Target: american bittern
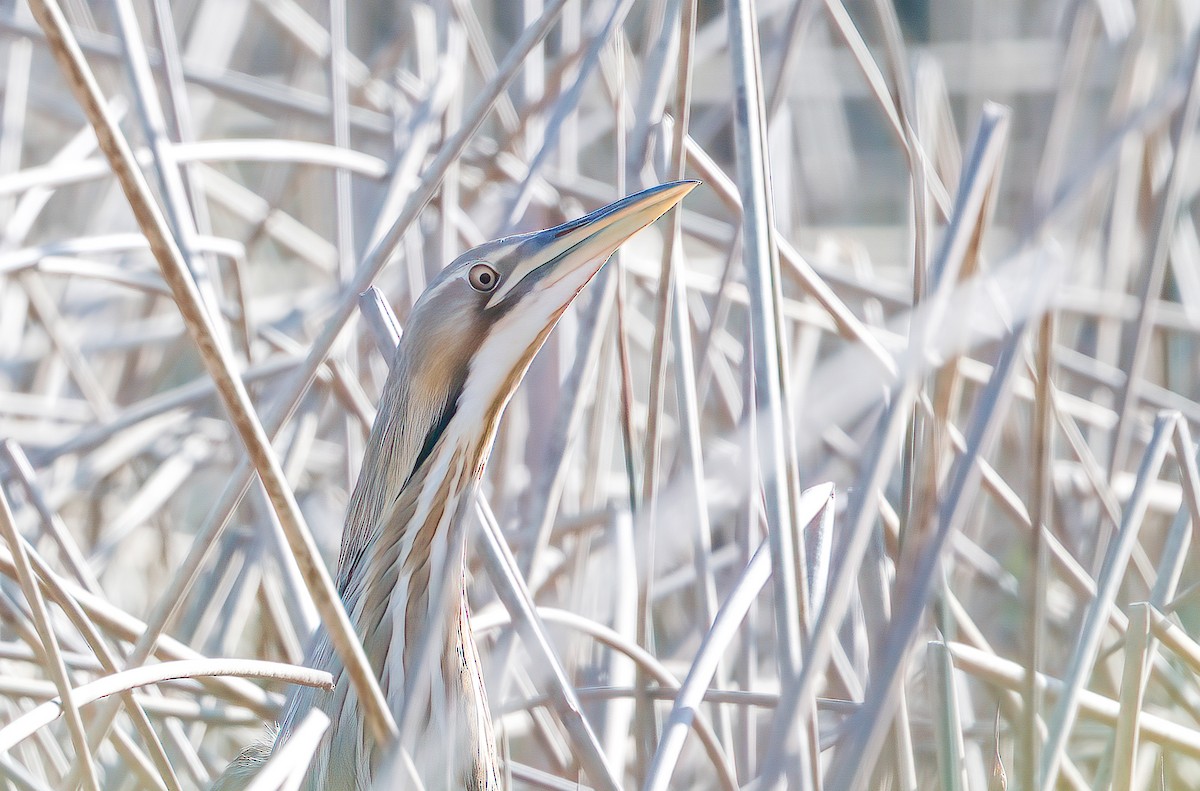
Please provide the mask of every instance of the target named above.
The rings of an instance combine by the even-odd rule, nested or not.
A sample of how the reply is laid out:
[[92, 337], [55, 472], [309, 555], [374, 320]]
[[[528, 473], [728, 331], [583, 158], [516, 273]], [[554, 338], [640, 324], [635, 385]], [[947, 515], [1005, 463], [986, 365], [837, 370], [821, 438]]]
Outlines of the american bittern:
[[[686, 181], [653, 187], [555, 228], [489, 242], [460, 256], [437, 276], [414, 305], [387, 380], [345, 522], [337, 571], [338, 589], [394, 715], [399, 719], [406, 692], [421, 689], [415, 710], [422, 723], [403, 744], [426, 790], [500, 788], [490, 716], [468, 613], [464, 587], [465, 523], [504, 408], [559, 317], [620, 244], [677, 204], [697, 183]], [[293, 695], [273, 744], [280, 744], [312, 707], [329, 714], [332, 723], [312, 760], [305, 789], [368, 789], [386, 762], [387, 746], [376, 743], [367, 728], [349, 680], [323, 631], [317, 632], [308, 663], [332, 671], [336, 686], [331, 693], [302, 688]], [[216, 788], [242, 789], [275, 745], [249, 747], [230, 767]], [[440, 653], [434, 662], [419, 662], [417, 647], [432, 638]], [[437, 591], [449, 580], [450, 600], [439, 611]]]

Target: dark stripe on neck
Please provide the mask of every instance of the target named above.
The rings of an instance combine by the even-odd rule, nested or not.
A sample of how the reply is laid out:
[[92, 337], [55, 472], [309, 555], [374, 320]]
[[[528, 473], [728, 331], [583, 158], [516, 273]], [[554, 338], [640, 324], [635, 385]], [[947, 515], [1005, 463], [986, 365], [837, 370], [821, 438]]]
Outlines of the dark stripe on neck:
[[447, 427], [457, 410], [459, 400], [466, 382], [459, 381], [455, 386], [446, 401], [439, 415], [431, 425], [426, 435], [420, 451], [406, 480], [400, 491], [404, 490], [417, 472], [428, 459], [436, 445], [445, 432]]

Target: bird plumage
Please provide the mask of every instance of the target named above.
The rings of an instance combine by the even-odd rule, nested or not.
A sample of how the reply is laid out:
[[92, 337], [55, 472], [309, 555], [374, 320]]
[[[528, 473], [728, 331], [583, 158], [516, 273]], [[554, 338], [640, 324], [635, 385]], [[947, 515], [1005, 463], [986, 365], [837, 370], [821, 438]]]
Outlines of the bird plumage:
[[[621, 242], [668, 210], [695, 185], [694, 181], [657, 186], [551, 230], [492, 241], [459, 257], [433, 280], [414, 306], [386, 382], [360, 474], [350, 500], [336, 574], [337, 587], [394, 716], [415, 726], [401, 733], [401, 745], [426, 789], [461, 788], [482, 791], [500, 788], [490, 717], [465, 595], [464, 560], [469, 512], [505, 406], [558, 318]], [[328, 713], [332, 722], [315, 753], [303, 789], [369, 789], [380, 772], [404, 772], [392, 759], [402, 753], [374, 741], [358, 708], [358, 699], [323, 629], [319, 629], [309, 653], [308, 664], [331, 671], [336, 683], [332, 692], [302, 687], [293, 693], [274, 741], [249, 747], [231, 766], [220, 789], [237, 789], [313, 707]]]

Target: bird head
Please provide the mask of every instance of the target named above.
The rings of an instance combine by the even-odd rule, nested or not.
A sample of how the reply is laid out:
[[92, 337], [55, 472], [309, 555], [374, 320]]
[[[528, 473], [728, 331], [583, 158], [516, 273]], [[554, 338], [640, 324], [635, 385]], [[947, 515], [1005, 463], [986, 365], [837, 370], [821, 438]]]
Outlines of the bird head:
[[411, 426], [423, 426], [424, 437], [411, 436], [410, 474], [418, 468], [457, 415], [484, 442], [479, 463], [485, 458], [499, 417], [538, 350], [561, 315], [621, 243], [666, 213], [699, 183], [693, 180], [655, 186], [551, 229], [493, 240], [460, 255], [429, 284], [410, 314], [392, 371], [404, 380], [395, 384], [404, 389], [410, 414], [402, 416]]

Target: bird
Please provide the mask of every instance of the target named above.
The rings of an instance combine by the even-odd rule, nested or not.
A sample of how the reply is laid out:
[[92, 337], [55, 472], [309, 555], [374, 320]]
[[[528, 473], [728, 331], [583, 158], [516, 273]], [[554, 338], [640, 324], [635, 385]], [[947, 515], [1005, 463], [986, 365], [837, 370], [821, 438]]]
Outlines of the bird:
[[[393, 768], [394, 756], [406, 756], [424, 788], [487, 791], [502, 788], [492, 724], [465, 593], [466, 524], [506, 405], [557, 321], [620, 245], [678, 204], [700, 182], [685, 180], [650, 187], [555, 228], [493, 240], [461, 254], [435, 277], [413, 305], [384, 386], [344, 525], [335, 578], [339, 593], [394, 718], [399, 722], [406, 698], [417, 726], [401, 734], [399, 746], [375, 741], [349, 679], [324, 630], [318, 627], [305, 663], [333, 674], [333, 691], [301, 687], [292, 693], [274, 735], [248, 747], [231, 763], [212, 790], [242, 790], [311, 710], [322, 710], [331, 722], [314, 754], [301, 788], [310, 791], [368, 789]], [[436, 655], [422, 662], [420, 647], [433, 639]]]

